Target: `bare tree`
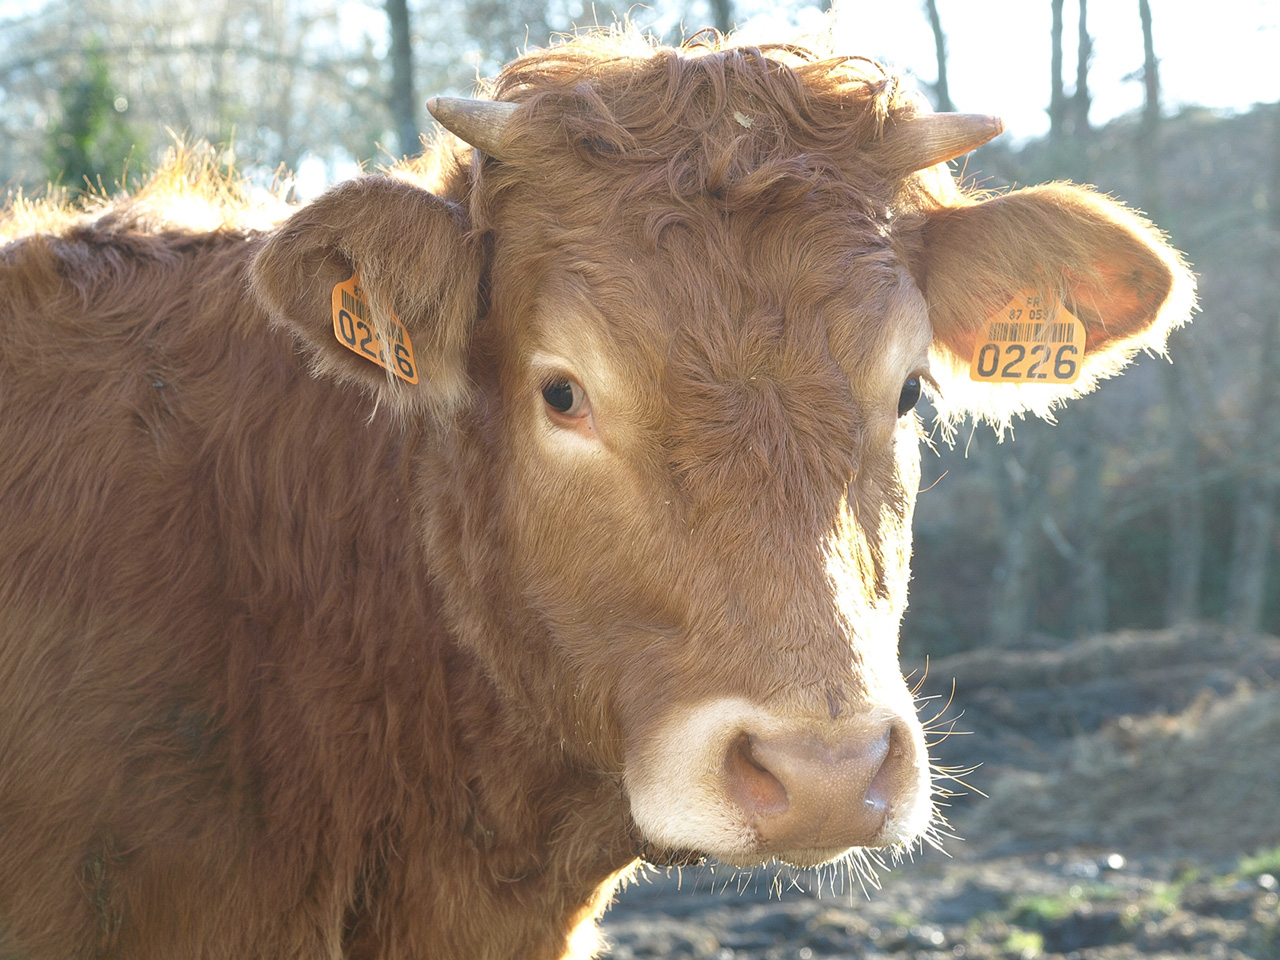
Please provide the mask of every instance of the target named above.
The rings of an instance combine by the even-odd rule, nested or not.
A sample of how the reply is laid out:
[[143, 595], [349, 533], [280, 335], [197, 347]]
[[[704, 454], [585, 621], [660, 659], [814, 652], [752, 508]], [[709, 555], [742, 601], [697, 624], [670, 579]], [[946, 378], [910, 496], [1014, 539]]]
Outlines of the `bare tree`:
[[1269, 200], [1268, 206], [1269, 214], [1269, 224], [1273, 238], [1280, 237], [1280, 103], [1271, 106], [1271, 130], [1272, 144], [1271, 151]]
[[228, 146], [240, 167], [295, 168], [309, 151], [325, 157], [343, 153], [356, 159], [375, 156], [378, 144], [392, 132], [383, 62], [378, 57], [376, 34], [353, 29], [340, 17], [342, 0], [138, 0], [124, 5], [105, 0], [48, 0], [35, 16], [0, 25], [0, 79], [5, 95], [5, 115], [0, 121], [0, 140], [5, 140], [6, 178], [35, 189], [43, 183], [42, 136], [52, 133], [61, 114], [57, 99], [65, 77], [76, 76], [83, 49], [94, 38], [109, 72], [115, 98], [130, 128], [145, 138], [131, 154], [130, 170], [146, 170], [175, 137]]
[[1032, 422], [1023, 427], [1014, 445], [1000, 447], [985, 458], [1001, 515], [1001, 556], [994, 573], [995, 586], [990, 614], [990, 637], [994, 645], [1004, 647], [1016, 646], [1024, 640], [1034, 625], [1036, 607], [1035, 560], [1048, 502], [1047, 474], [1052, 451], [1046, 425]]
[[[447, 39], [443, 53], [455, 58], [457, 49], [468, 40], [477, 46], [482, 58], [470, 70], [472, 80], [477, 70], [482, 75], [492, 75], [505, 63], [521, 53], [527, 46], [544, 44], [555, 29], [567, 29], [568, 22], [553, 23], [546, 0], [462, 0], [459, 11], [446, 19], [440, 26]], [[465, 40], [457, 34], [459, 26], [463, 26]]]
[[1051, 144], [1060, 144], [1064, 139], [1066, 122], [1067, 104], [1062, 76], [1063, 64], [1063, 8], [1064, 0], [1051, 0], [1052, 23], [1051, 21], [1050, 92], [1049, 114], [1050, 122], [1049, 140]]
[[1144, 53], [1143, 79], [1145, 96], [1142, 117], [1143, 134], [1154, 133], [1159, 124], [1161, 113], [1161, 103], [1158, 61], [1155, 54], [1150, 0], [1139, 0], [1139, 14], [1143, 33]]
[[1092, 50], [1092, 44], [1087, 25], [1087, 0], [1078, 0], [1078, 35], [1076, 80], [1075, 87], [1071, 100], [1073, 119], [1073, 134], [1078, 139], [1086, 139], [1090, 133], [1089, 113], [1091, 101], [1088, 89], [1088, 73]]
[[730, 32], [734, 25], [734, 16], [732, 0], [710, 0], [711, 9], [713, 17], [713, 25], [722, 35]]
[[412, 38], [407, 0], [385, 0], [390, 30], [390, 55], [392, 70], [389, 101], [396, 129], [399, 154], [406, 155], [417, 152], [418, 132], [414, 86], [412, 47]]
[[1159, 220], [1162, 192], [1159, 140], [1161, 124], [1161, 95], [1158, 62], [1155, 54], [1151, 10], [1149, 0], [1139, 0], [1139, 13], [1143, 34], [1144, 56], [1142, 75], [1144, 87], [1144, 99], [1138, 141], [1138, 155], [1144, 192], [1143, 201], [1144, 208], [1154, 219]]
[[1280, 316], [1263, 321], [1259, 345], [1256, 385], [1252, 399], [1253, 415], [1244, 473], [1239, 484], [1229, 573], [1226, 622], [1238, 630], [1252, 632], [1259, 630], [1263, 611], [1277, 495], [1280, 485], [1280, 418], [1275, 417], [1275, 409], [1280, 400]]
[[949, 112], [956, 110], [950, 95], [947, 73], [947, 57], [946, 40], [937, 6], [936, 0], [926, 0], [925, 7], [931, 26], [934, 38], [937, 67], [937, 80], [933, 85], [938, 111]]
[[1108, 606], [1105, 552], [1107, 525], [1107, 498], [1103, 475], [1107, 446], [1096, 404], [1086, 398], [1078, 403], [1069, 420], [1064, 419], [1065, 445], [1071, 456], [1075, 469], [1072, 497], [1074, 551], [1071, 557], [1073, 602], [1072, 627], [1077, 636], [1091, 636], [1105, 631], [1108, 620]]
[[1205, 545], [1204, 499], [1201, 489], [1200, 465], [1201, 445], [1199, 437], [1197, 407], [1190, 396], [1195, 354], [1188, 352], [1181, 355], [1177, 364], [1163, 364], [1161, 384], [1166, 406], [1170, 413], [1170, 466], [1167, 474], [1168, 492], [1168, 518], [1170, 538], [1166, 584], [1165, 619], [1171, 625], [1181, 625], [1194, 621], [1200, 615], [1202, 574]]
[[[1200, 462], [1201, 454], [1199, 406], [1191, 396], [1197, 355], [1190, 351], [1181, 356], [1178, 363], [1161, 365], [1161, 385], [1164, 401], [1169, 412], [1170, 464], [1167, 474], [1169, 542], [1164, 619], [1171, 625], [1184, 625], [1200, 617], [1203, 566], [1206, 537]], [[1162, 156], [1159, 143], [1162, 115], [1158, 62], [1155, 52], [1150, 0], [1137, 0], [1143, 37], [1143, 69], [1144, 100], [1137, 146], [1137, 156], [1141, 175], [1143, 208], [1159, 222], [1163, 205]]]

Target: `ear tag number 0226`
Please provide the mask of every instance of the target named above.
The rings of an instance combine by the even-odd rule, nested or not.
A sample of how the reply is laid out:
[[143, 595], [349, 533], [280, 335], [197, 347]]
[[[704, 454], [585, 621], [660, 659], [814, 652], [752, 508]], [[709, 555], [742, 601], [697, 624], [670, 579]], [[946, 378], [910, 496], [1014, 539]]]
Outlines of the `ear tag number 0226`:
[[970, 379], [983, 382], [1037, 383], [1063, 385], [1074, 383], [1078, 379], [1085, 350], [1085, 325], [1061, 304], [1046, 300], [1034, 291], [1024, 290], [1015, 295], [1006, 306], [989, 318], [976, 341], [970, 367]]
[[403, 324], [394, 316], [389, 319], [386, 344], [379, 338], [373, 324], [373, 317], [362, 289], [357, 271], [348, 280], [334, 286], [332, 297], [333, 331], [338, 342], [363, 358], [382, 367], [410, 384], [418, 384], [418, 374], [411, 341]]

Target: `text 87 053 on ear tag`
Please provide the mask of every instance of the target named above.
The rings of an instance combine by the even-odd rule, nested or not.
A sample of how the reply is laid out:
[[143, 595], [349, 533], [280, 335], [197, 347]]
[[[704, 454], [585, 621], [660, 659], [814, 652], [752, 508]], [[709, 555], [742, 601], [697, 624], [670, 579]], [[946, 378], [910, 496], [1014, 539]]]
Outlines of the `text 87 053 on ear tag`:
[[1021, 291], [1006, 306], [988, 319], [975, 344], [970, 367], [970, 379], [985, 382], [1067, 385], [1078, 380], [1085, 351], [1085, 325], [1060, 303], [1044, 299], [1034, 291]]
[[365, 297], [356, 271], [348, 280], [334, 286], [332, 297], [333, 328], [336, 339], [344, 346], [363, 358], [382, 367], [410, 384], [417, 384], [418, 377], [412, 344], [404, 326], [395, 316], [387, 320], [387, 343], [382, 342], [375, 328], [372, 313]]

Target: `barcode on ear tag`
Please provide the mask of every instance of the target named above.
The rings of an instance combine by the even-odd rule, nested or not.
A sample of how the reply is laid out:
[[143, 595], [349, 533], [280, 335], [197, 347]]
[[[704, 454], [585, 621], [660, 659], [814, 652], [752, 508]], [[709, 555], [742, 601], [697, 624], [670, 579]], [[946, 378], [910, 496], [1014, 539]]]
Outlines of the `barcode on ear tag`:
[[1017, 293], [1006, 306], [988, 319], [975, 344], [970, 367], [970, 379], [982, 382], [1037, 383], [1063, 385], [1074, 383], [1080, 376], [1080, 365], [1085, 353], [1085, 325], [1059, 302], [1047, 300], [1034, 291], [1027, 290]]
[[338, 342], [363, 358], [389, 371], [410, 384], [418, 384], [418, 374], [411, 341], [403, 324], [394, 316], [390, 318], [386, 344], [379, 338], [375, 329], [372, 313], [364, 296], [357, 270], [348, 280], [334, 286], [332, 297], [333, 329]]

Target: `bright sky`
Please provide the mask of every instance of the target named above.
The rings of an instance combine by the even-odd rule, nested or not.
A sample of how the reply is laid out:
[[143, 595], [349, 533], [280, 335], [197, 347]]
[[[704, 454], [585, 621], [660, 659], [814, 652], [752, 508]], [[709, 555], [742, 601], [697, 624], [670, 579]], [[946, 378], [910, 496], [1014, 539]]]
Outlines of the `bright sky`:
[[[1256, 102], [1280, 102], [1280, 0], [1151, 0], [1155, 52], [1159, 60], [1166, 113], [1188, 103], [1243, 111]], [[1047, 132], [1051, 11], [1049, 0], [936, 0], [948, 44], [948, 72], [952, 98], [958, 110], [1001, 115], [1014, 138], [1030, 137]], [[927, 82], [937, 78], [932, 34], [920, 0], [836, 0], [836, 32], [838, 44], [844, 51], [888, 60]], [[1088, 25], [1095, 49], [1088, 79], [1093, 100], [1091, 118], [1099, 123], [1141, 107], [1143, 93], [1140, 76], [1144, 53], [1137, 0], [1096, 0], [1088, 6]], [[1066, 0], [1064, 7], [1064, 78], [1069, 92], [1074, 84], [1078, 7], [1076, 0]]]

